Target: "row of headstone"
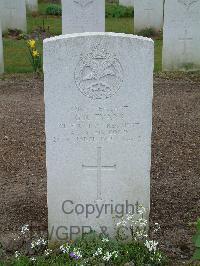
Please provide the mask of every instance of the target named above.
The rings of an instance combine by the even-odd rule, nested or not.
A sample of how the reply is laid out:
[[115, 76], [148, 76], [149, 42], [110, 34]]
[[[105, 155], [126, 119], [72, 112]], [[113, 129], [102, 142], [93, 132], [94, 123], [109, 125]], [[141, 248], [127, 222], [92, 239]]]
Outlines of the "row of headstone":
[[[170, 0], [165, 2], [165, 8], [163, 42], [163, 70], [172, 70], [199, 69], [200, 65], [199, 60], [199, 42], [200, 36], [198, 28], [199, 28], [199, 19], [200, 13], [199, 0]], [[62, 5], [63, 11], [62, 22], [63, 34], [77, 32], [105, 32], [105, 0], [93, 1], [95, 0], [73, 0], [69, 3], [68, 1], [62, 0]], [[163, 0], [134, 0], [134, 18], [135, 31], [136, 33], [146, 28], [153, 28], [157, 31], [161, 30], [163, 25]], [[0, 13], [2, 28], [3, 32], [8, 30], [8, 28], [15, 29], [21, 29], [22, 31], [26, 31], [26, 13], [25, 0], [0, 0]], [[26, 0], [27, 8], [32, 11], [37, 10], [37, 0]], [[132, 5], [133, 2], [124, 0], [119, 3], [127, 5]]]
[[[134, 0], [134, 31], [136, 33], [148, 28], [152, 28], [157, 32], [163, 29], [163, 53], [162, 58], [163, 66], [163, 70], [195, 70], [200, 69], [200, 30], [199, 32], [200, 24], [200, 0], [169, 0], [165, 1], [161, 0]], [[124, 5], [131, 5], [131, 2], [127, 0], [121, 0], [120, 3]], [[164, 21], [164, 27], [162, 26]]]

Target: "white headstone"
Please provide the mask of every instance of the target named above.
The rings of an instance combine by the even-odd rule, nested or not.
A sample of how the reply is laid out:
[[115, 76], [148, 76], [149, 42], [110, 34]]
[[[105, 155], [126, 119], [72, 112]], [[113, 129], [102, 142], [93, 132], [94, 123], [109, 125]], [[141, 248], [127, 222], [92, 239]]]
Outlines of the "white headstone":
[[38, 0], [26, 0], [26, 4], [28, 11], [33, 12], [39, 11], [38, 10]]
[[134, 0], [134, 28], [135, 32], [138, 32], [147, 28], [152, 28], [157, 31], [161, 30], [163, 26], [163, 0]]
[[119, 4], [125, 6], [132, 6], [133, 8], [134, 4], [134, 0], [119, 0]]
[[3, 49], [3, 44], [2, 35], [1, 24], [1, 20], [0, 22], [0, 73], [1, 75], [4, 71], [4, 64]]
[[27, 28], [26, 21], [26, 9], [25, 0], [0, 0], [1, 4], [1, 8], [0, 13], [2, 25], [2, 30], [3, 32], [8, 30], [9, 29], [18, 29], [24, 31], [25, 33]]
[[92, 32], [104, 32], [105, 30], [105, 0], [62, 0], [62, 33], [65, 34], [71, 33]]
[[[69, 238], [74, 237], [69, 233], [76, 230], [81, 234], [85, 227], [90, 227], [99, 232], [104, 227], [112, 237], [115, 223], [113, 217], [117, 211], [116, 206], [120, 204], [125, 205], [130, 204], [134, 206], [141, 203], [149, 212], [150, 198], [151, 133], [152, 121], [153, 54], [153, 40], [130, 35], [111, 33], [83, 33], [61, 36], [44, 40], [45, 105], [46, 145], [47, 152], [48, 198], [48, 210], [49, 232], [51, 236], [51, 240], [60, 239], [67, 234]], [[100, 208], [106, 204], [113, 205], [113, 214], [109, 206], [106, 214], [105, 207], [99, 218], [96, 204]], [[85, 208], [90, 204], [89, 213], [95, 207], [95, 212], [87, 217]], [[72, 214], [66, 214], [73, 210]]]
[[200, 0], [167, 0], [165, 4], [165, 16], [164, 20], [163, 41], [163, 70], [195, 70], [200, 69]]

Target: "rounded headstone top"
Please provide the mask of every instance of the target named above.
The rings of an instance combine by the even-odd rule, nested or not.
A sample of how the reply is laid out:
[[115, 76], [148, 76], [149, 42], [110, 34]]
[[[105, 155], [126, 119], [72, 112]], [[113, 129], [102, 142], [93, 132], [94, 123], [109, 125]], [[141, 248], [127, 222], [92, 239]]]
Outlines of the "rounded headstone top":
[[57, 41], [65, 39], [69, 39], [79, 37], [88, 37], [97, 36], [95, 37], [101, 36], [110, 37], [127, 38], [132, 39], [145, 42], [148, 43], [154, 44], [154, 41], [150, 38], [145, 37], [131, 34], [120, 33], [106, 32], [87, 32], [83, 33], [77, 33], [62, 35], [57, 36], [49, 38], [48, 38], [43, 41], [44, 43]]

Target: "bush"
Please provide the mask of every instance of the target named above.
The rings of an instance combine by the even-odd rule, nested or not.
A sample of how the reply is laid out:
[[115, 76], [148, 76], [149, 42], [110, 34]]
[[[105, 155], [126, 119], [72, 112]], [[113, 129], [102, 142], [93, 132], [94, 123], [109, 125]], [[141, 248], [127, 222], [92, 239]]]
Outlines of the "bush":
[[[110, 3], [106, 4], [106, 17], [113, 17], [117, 18], [124, 17], [133, 17], [133, 8], [131, 7], [127, 7], [116, 4], [108, 4]], [[60, 5], [52, 4], [46, 8], [46, 14], [49, 15], [61, 16], [62, 14], [62, 9]]]
[[113, 17], [117, 18], [124, 17], [133, 17], [133, 8], [131, 7], [127, 7], [116, 4], [106, 4], [106, 17]]
[[142, 30], [137, 33], [137, 35], [145, 37], [151, 37], [156, 36], [156, 31], [152, 28], [147, 28], [143, 30]]
[[62, 10], [61, 6], [54, 4], [50, 5], [46, 8], [46, 14], [48, 15], [61, 16], [62, 14]]
[[166, 258], [159, 250], [155, 250], [150, 240], [150, 246], [135, 241], [127, 243], [111, 239], [95, 232], [83, 235], [82, 237], [73, 242], [67, 242], [60, 246], [52, 248], [52, 249], [45, 247], [45, 241], [42, 239], [32, 242], [32, 246], [35, 246], [35, 254], [33, 248], [33, 253], [32, 257], [24, 255], [18, 251], [15, 252], [15, 256], [5, 261], [0, 261], [0, 265], [5, 266], [9, 265], [16, 266], [31, 266], [35, 264], [39, 266], [58, 265], [62, 266], [67, 265], [75, 266], [82, 265], [88, 265], [92, 266], [101, 265], [108, 265], [123, 266], [129, 263], [132, 265], [144, 265], [165, 266], [167, 261]]

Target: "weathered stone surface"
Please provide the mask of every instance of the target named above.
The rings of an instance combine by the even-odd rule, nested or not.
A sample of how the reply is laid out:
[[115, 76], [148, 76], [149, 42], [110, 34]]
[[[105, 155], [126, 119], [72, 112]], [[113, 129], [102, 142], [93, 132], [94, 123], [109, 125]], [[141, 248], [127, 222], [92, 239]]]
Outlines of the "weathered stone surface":
[[3, 32], [8, 30], [9, 29], [16, 29], [21, 30], [25, 32], [27, 28], [26, 17], [26, 9], [25, 0], [1, 0], [0, 13], [1, 20], [2, 26], [2, 30]]
[[138, 32], [144, 29], [148, 28], [152, 28], [157, 31], [161, 30], [163, 26], [163, 0], [134, 0], [134, 28], [135, 32]]
[[104, 32], [105, 30], [105, 0], [69, 0], [71, 1], [62, 0], [62, 33], [65, 34], [71, 33], [92, 32]]
[[29, 12], [34, 12], [38, 11], [38, 0], [26, 0], [26, 6]]
[[163, 70], [195, 70], [200, 69], [200, 5], [200, 0], [167, 0], [165, 4], [165, 13], [163, 35]]
[[119, 4], [125, 6], [132, 6], [133, 8], [134, 4], [134, 0], [119, 0]]
[[[51, 239], [73, 238], [90, 228], [99, 231], [105, 231], [112, 236], [114, 233], [115, 215], [121, 216], [129, 211], [137, 212], [138, 204], [142, 204], [149, 212], [150, 198], [151, 133], [152, 115], [153, 57], [153, 41], [146, 38], [130, 35], [110, 33], [85, 33], [61, 36], [44, 40], [45, 103], [46, 109], [46, 143], [47, 155], [49, 230]], [[100, 215], [98, 208], [103, 210]], [[87, 209], [91, 213], [87, 215]]]

